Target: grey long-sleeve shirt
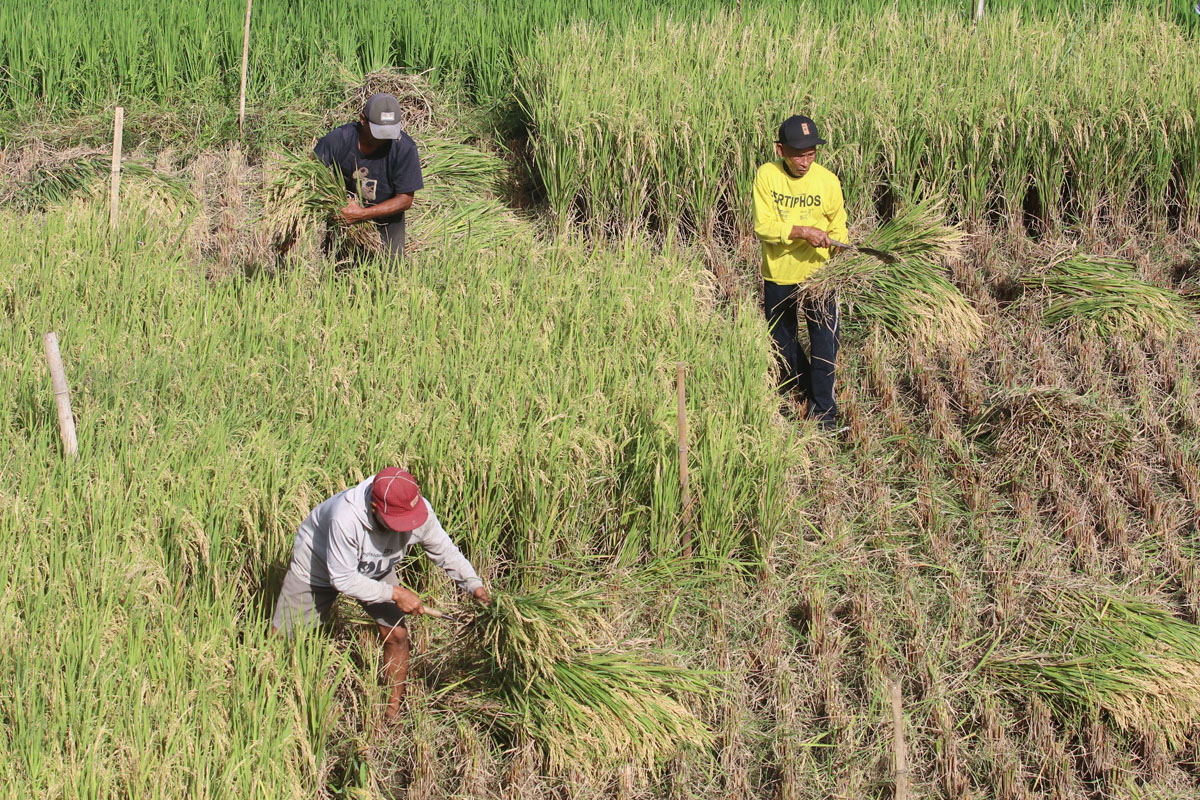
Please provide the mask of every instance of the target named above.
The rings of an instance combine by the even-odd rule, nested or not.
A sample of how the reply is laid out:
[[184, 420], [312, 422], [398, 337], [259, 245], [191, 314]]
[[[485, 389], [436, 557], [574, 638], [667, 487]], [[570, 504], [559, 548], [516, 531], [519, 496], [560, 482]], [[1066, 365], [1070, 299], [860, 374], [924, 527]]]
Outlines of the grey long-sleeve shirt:
[[301, 524], [296, 535], [291, 569], [314, 588], [331, 588], [367, 603], [392, 602], [392, 587], [379, 581], [404, 557], [412, 544], [420, 544], [426, 555], [464, 591], [470, 593], [483, 584], [473, 567], [450, 539], [427, 501], [422, 498], [429, 510], [428, 520], [412, 532], [394, 532], [378, 526], [369, 506], [372, 477], [355, 486], [346, 489], [317, 506]]

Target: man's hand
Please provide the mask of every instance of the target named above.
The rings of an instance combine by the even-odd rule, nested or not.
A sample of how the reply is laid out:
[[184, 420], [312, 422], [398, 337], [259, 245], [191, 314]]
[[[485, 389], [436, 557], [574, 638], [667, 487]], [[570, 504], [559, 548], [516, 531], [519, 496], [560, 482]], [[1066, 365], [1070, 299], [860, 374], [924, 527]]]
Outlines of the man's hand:
[[404, 613], [418, 615], [425, 613], [421, 600], [417, 594], [403, 587], [397, 586], [392, 588], [392, 600]]
[[793, 240], [801, 239], [807, 242], [814, 248], [828, 248], [833, 246], [827, 232], [815, 227], [798, 225], [793, 227], [789, 238]]
[[346, 222], [352, 224], [367, 219], [367, 209], [362, 206], [356, 198], [350, 198], [346, 206], [341, 210], [341, 214]]
[[473, 596], [478, 602], [484, 605], [490, 605], [491, 598], [485, 587], [479, 586], [473, 592]]

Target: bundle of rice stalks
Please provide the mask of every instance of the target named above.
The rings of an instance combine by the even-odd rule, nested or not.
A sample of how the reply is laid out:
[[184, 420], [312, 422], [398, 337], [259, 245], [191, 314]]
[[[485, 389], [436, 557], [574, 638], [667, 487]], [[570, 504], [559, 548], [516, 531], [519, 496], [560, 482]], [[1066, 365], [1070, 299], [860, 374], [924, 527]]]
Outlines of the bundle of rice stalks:
[[819, 296], [838, 293], [845, 302], [849, 313], [880, 324], [895, 335], [915, 338], [927, 344], [965, 350], [975, 347], [983, 337], [984, 323], [979, 314], [946, 277], [941, 260], [959, 255], [964, 236], [960, 230], [944, 223], [941, 202], [928, 200], [904, 210], [857, 244], [889, 253], [896, 257], [896, 263], [888, 264], [870, 255], [851, 251], [832, 259], [804, 285], [807, 292]]
[[1108, 454], [1125, 450], [1133, 440], [1133, 431], [1127, 419], [1107, 409], [1094, 398], [1055, 387], [1017, 387], [997, 394], [985, 409], [973, 418], [964, 429], [968, 437], [985, 446], [1005, 453], [1020, 453], [1030, 448], [1041, 449], [1050, 438], [1075, 451], [1075, 456], [1083, 455], [1082, 451], [1102, 451]]
[[1030, 612], [1022, 616], [1022, 626], [1005, 650], [996, 645], [980, 666], [1012, 692], [1039, 695], [1065, 722], [1103, 713], [1124, 730], [1134, 733], [1161, 732], [1172, 751], [1185, 747], [1191, 728], [1200, 722], [1200, 628], [1177, 618], [1161, 608], [1141, 600], [1100, 596], [1074, 589], [1058, 591], [1036, 590]]
[[556, 587], [522, 595], [499, 595], [466, 626], [477, 653], [472, 668], [473, 677], [488, 698], [502, 709], [496, 722], [514, 735], [526, 735], [540, 745], [551, 773], [599, 772], [620, 764], [657, 765], [687, 746], [703, 747], [712, 744], [712, 734], [684, 702], [689, 697], [711, 697], [714, 693], [711, 674], [672, 665], [614, 643], [596, 594]]
[[[88, 195], [107, 198], [112, 156], [96, 153], [81, 154], [69, 152], [39, 159], [28, 169], [16, 174], [6, 175], [0, 190], [0, 206], [8, 206], [24, 212], [41, 211], [63, 203], [76, 195]], [[173, 211], [192, 202], [194, 198], [186, 181], [157, 172], [150, 166], [136, 161], [124, 160], [121, 166], [123, 178], [139, 181], [148, 192], [170, 204]]]
[[1042, 288], [1045, 292], [1047, 305], [1043, 316], [1048, 325], [1057, 325], [1076, 320], [1092, 327], [1102, 336], [1109, 338], [1119, 334], [1165, 338], [1187, 327], [1190, 321], [1187, 302], [1175, 292], [1150, 284], [1139, 278], [1133, 265], [1118, 259], [1098, 257], [1077, 251], [1052, 261], [1039, 271], [1024, 275], [1020, 279], [1025, 288]]
[[381, 238], [374, 225], [366, 224], [349, 225], [339, 213], [349, 201], [344, 182], [337, 169], [328, 167], [307, 153], [279, 153], [273, 166], [274, 177], [268, 182], [263, 221], [268, 234], [280, 249], [285, 251], [304, 234], [327, 230], [333, 238], [333, 252], [339, 251], [346, 245], [372, 253], [382, 252]]
[[508, 171], [507, 164], [500, 157], [472, 146], [443, 139], [431, 138], [419, 143], [426, 187], [416, 196], [408, 229], [411, 250], [468, 238], [480, 243], [505, 241], [520, 230], [520, 223], [514, 215], [497, 197], [503, 190]]
[[481, 609], [468, 626], [468, 633], [479, 651], [487, 656], [487, 664], [496, 676], [524, 675], [533, 678], [552, 676], [554, 665], [574, 655], [580, 643], [588, 641], [591, 630], [609, 631], [595, 591], [551, 589], [524, 595], [498, 593], [491, 604]]
[[426, 193], [432, 193], [438, 202], [446, 202], [452, 199], [466, 200], [498, 196], [503, 190], [503, 182], [508, 173], [508, 166], [500, 156], [472, 146], [446, 139], [429, 137], [423, 138], [419, 144], [422, 167], [426, 180]]

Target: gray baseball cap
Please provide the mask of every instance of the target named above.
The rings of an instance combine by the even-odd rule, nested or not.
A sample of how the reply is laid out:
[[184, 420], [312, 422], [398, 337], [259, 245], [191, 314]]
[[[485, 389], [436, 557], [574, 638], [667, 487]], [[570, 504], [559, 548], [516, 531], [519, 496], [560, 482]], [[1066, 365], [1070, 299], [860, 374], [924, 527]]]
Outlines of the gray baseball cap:
[[375, 138], [383, 140], [398, 139], [402, 133], [400, 104], [393, 95], [385, 93], [377, 93], [368, 98], [363, 109], [363, 114], [369, 125], [371, 133]]

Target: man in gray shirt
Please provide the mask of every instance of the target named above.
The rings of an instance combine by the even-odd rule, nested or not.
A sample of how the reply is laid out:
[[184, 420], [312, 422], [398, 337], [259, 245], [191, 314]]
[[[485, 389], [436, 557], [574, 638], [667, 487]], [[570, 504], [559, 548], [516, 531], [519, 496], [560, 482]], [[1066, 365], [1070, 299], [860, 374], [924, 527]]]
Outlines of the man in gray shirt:
[[327, 623], [332, 606], [339, 592], [354, 597], [378, 624], [391, 689], [387, 710], [388, 720], [397, 717], [409, 666], [409, 640], [403, 616], [425, 612], [419, 596], [398, 584], [394, 568], [414, 543], [464, 591], [483, 604], [491, 600], [475, 570], [450, 539], [410, 473], [391, 466], [359, 484], [341, 492], [317, 506], [302, 523], [295, 538], [293, 558], [282, 587], [273, 618], [273, 629], [290, 636], [294, 625]]

